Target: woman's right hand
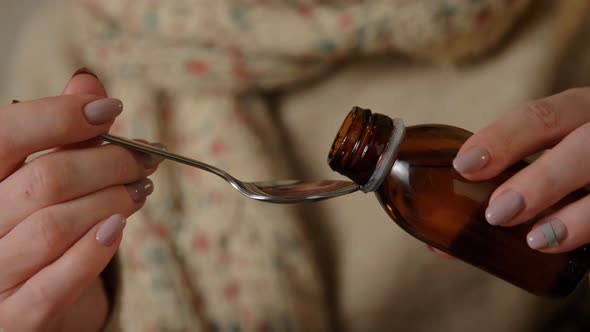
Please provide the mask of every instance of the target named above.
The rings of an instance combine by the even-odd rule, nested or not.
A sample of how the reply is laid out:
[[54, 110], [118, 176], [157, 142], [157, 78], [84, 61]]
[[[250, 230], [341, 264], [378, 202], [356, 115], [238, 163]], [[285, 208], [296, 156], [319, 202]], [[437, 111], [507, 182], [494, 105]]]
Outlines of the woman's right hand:
[[[160, 160], [146, 155], [138, 154], [114, 145], [101, 145], [85, 142], [107, 131], [123, 108], [121, 101], [94, 94], [71, 94], [19, 103], [0, 108], [0, 328], [10, 331], [61, 331], [75, 325], [85, 331], [99, 330], [104, 323], [108, 308], [99, 275], [114, 255], [119, 245], [126, 218], [141, 208], [154, 186], [147, 177], [155, 171]], [[68, 313], [72, 310], [90, 313], [84, 320], [72, 323]], [[32, 154], [47, 150], [51, 151], [24, 164], [25, 159]], [[88, 309], [71, 306], [83, 296]], [[80, 75], [80, 79], [93, 81], [102, 87], [96, 79], [89, 75]], [[86, 300], [91, 293], [95, 299]]]

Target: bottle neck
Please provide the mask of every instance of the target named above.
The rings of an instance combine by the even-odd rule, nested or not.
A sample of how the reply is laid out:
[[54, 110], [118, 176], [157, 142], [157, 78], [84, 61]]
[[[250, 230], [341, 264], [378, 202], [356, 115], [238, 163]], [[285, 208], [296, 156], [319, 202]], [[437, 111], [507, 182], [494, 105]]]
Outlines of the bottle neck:
[[333, 143], [328, 158], [328, 163], [333, 170], [349, 178], [360, 186], [365, 193], [377, 190], [389, 173], [397, 155], [397, 151], [405, 134], [405, 128], [402, 121], [358, 107], [354, 107], [343, 122]]

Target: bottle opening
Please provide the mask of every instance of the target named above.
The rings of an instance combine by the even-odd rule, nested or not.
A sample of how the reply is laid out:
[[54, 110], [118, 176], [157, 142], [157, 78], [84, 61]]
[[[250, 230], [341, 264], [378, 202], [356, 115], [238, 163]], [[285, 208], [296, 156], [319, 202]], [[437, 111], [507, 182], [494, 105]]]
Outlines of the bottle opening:
[[[365, 109], [358, 107], [354, 107], [349, 113], [342, 124], [332, 144], [328, 157], [328, 163], [331, 169], [347, 177], [356, 183], [362, 186], [368, 183], [379, 165], [383, 165], [382, 156], [386, 151], [394, 130], [394, 123], [392, 119], [382, 114], [373, 114], [369, 109]], [[374, 178], [370, 183], [377, 183]]]
[[341, 126], [332, 144], [328, 157], [328, 164], [334, 169], [332, 166], [338, 163], [346, 162], [352, 151], [351, 147], [348, 145], [355, 144], [358, 139], [362, 129], [366, 124], [370, 118], [371, 112], [368, 110], [363, 109], [359, 107], [354, 107], [348, 114]]
[[332, 161], [346, 139], [349, 130], [354, 118], [355, 114], [352, 112], [350, 112], [342, 124], [333, 142], [329, 152], [328, 159], [328, 164]]

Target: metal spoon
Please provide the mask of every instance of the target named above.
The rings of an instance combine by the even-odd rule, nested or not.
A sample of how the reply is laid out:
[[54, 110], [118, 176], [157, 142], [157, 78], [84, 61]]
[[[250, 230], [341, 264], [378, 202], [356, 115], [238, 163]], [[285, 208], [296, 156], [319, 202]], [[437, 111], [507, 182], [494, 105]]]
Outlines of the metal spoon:
[[223, 179], [244, 196], [257, 200], [272, 203], [300, 203], [310, 201], [316, 201], [340, 196], [355, 192], [360, 189], [359, 185], [349, 181], [329, 180], [302, 181], [300, 180], [279, 180], [264, 182], [244, 182], [239, 180], [222, 170], [202, 162], [166, 151], [150, 145], [115, 135], [109, 134], [98, 135], [101, 140], [145, 153], [153, 154], [184, 164], [198, 168], [215, 174]]

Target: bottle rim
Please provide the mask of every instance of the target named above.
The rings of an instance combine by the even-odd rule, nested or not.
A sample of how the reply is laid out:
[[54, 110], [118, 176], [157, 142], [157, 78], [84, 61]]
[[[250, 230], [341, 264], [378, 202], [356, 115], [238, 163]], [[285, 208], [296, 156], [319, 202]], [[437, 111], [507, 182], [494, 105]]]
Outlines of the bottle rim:
[[375, 170], [365, 185], [360, 186], [361, 190], [366, 193], [376, 191], [381, 185], [391, 170], [396, 159], [400, 145], [405, 136], [406, 128], [402, 120], [398, 118], [393, 118], [393, 124], [394, 128], [386, 147], [384, 151], [379, 158], [376, 165]]

